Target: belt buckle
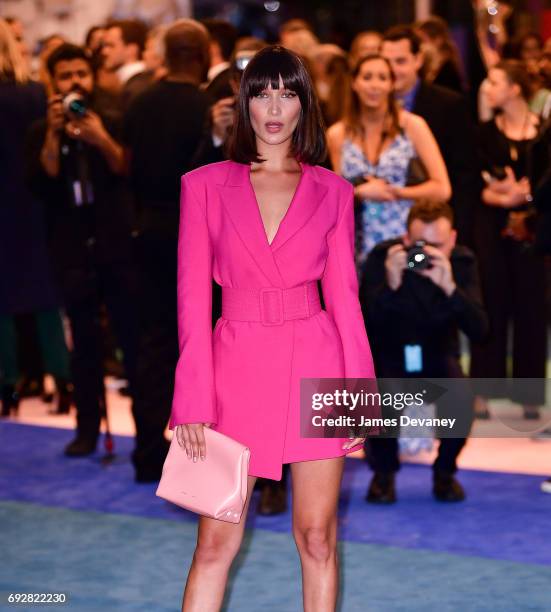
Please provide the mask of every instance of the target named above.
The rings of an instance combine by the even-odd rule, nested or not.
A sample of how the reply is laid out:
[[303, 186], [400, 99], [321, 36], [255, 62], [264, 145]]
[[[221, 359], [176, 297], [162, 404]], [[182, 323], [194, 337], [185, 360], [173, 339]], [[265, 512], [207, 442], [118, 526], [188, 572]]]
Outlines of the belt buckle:
[[[281, 288], [268, 288], [260, 288], [260, 312], [263, 325], [270, 326], [280, 325], [284, 323], [283, 302], [283, 293]], [[265, 296], [270, 293], [274, 293], [277, 297], [278, 317], [275, 319], [270, 319], [266, 316], [267, 312], [267, 308], [265, 300]]]

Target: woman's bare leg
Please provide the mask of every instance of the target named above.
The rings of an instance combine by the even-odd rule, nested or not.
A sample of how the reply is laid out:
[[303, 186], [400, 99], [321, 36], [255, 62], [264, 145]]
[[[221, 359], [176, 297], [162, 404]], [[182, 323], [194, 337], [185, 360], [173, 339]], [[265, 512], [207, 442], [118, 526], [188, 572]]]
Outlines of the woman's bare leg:
[[182, 605], [182, 612], [218, 612], [222, 604], [229, 570], [233, 560], [239, 550], [243, 537], [245, 522], [256, 477], [249, 475], [247, 499], [240, 523], [235, 524], [205, 517], [199, 517], [197, 543], [187, 580]]
[[293, 500], [293, 533], [300, 556], [302, 568], [304, 612], [334, 612], [336, 605], [339, 585], [337, 547], [337, 511], [344, 461], [344, 457], [322, 460], [298, 462], [291, 464]]

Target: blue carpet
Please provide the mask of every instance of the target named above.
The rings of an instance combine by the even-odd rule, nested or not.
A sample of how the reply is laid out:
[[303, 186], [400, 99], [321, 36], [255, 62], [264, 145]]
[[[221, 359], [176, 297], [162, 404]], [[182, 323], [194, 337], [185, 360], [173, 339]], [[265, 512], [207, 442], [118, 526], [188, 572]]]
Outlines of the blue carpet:
[[[0, 574], [0, 609], [31, 611], [31, 607], [2, 605], [8, 592], [61, 592], [67, 594], [68, 604], [60, 608], [75, 612], [176, 612], [179, 608], [195, 540], [195, 527], [193, 523], [90, 511], [79, 511], [18, 502], [0, 502], [0, 528], [2, 532], [2, 570]], [[529, 610], [537, 612], [549, 611], [551, 596], [551, 568], [541, 566], [419, 550], [406, 550], [394, 547], [343, 541], [340, 546], [341, 574], [341, 612], [369, 612], [484, 611], [515, 612]], [[292, 537], [286, 534], [257, 529], [246, 531], [246, 539], [230, 581], [225, 609], [234, 612], [301, 612], [301, 603], [299, 562]], [[44, 609], [48, 606], [32, 606], [32, 610]]]
[[[391, 507], [368, 506], [363, 500], [370, 474], [363, 462], [351, 459], [346, 464], [340, 507], [340, 538], [347, 541], [397, 547], [404, 549], [420, 549], [523, 563], [551, 565], [551, 549], [548, 545], [551, 496], [539, 492], [541, 477], [467, 470], [460, 471], [460, 477], [469, 497], [464, 503], [448, 505], [434, 501], [430, 492], [430, 467], [405, 464], [397, 478], [399, 502]], [[70, 459], [62, 455], [63, 446], [73, 438], [73, 431], [3, 422], [0, 426], [0, 499], [63, 508], [189, 522], [195, 522], [196, 517], [154, 496], [156, 485], [135, 485], [129, 456], [133, 446], [133, 438], [115, 436], [116, 462], [106, 467], [100, 465], [101, 452], [88, 458]], [[247, 522], [248, 527], [288, 534], [290, 530], [290, 512], [276, 517], [256, 516], [252, 510]]]

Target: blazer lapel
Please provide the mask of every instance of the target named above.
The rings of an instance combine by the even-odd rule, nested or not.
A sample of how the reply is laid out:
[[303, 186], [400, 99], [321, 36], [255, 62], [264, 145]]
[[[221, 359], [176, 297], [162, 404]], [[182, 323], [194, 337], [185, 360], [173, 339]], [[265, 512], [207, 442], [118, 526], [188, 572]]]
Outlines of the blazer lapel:
[[327, 187], [315, 179], [315, 172], [311, 166], [301, 163], [302, 175], [289, 208], [280, 225], [272, 243], [268, 243], [258, 204], [250, 180], [250, 166], [231, 161], [230, 169], [225, 183], [218, 186], [223, 204], [245, 246], [273, 287], [285, 284], [274, 258], [274, 252], [280, 248], [304, 226], [314, 213], [327, 194]]
[[283, 280], [275, 262], [271, 247], [268, 243], [259, 210], [249, 178], [249, 165], [234, 162], [230, 162], [230, 170], [224, 185], [217, 185], [224, 207], [243, 243], [266, 277], [271, 286], [284, 286]]
[[324, 199], [327, 194], [327, 187], [321, 183], [315, 180], [315, 173], [313, 167], [306, 164], [302, 164], [303, 174], [290, 206], [286, 214], [282, 220], [271, 246], [272, 253], [280, 248], [302, 228], [312, 216]]

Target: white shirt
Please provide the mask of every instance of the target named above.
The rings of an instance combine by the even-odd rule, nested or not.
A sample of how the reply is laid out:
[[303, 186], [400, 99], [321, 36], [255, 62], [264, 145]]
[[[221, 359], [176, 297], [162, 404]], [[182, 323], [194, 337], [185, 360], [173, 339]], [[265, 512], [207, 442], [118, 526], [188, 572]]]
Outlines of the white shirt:
[[121, 66], [117, 71], [117, 75], [122, 85], [124, 85], [130, 78], [139, 73], [140, 73], [146, 70], [145, 63], [141, 61], [137, 61]]
[[222, 62], [212, 67], [211, 67], [208, 72], [207, 78], [208, 82], [210, 82], [219, 74], [226, 69], [230, 67], [230, 63], [228, 62]]

